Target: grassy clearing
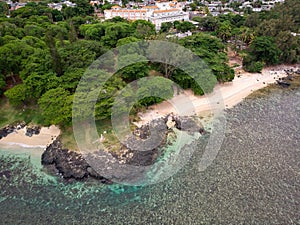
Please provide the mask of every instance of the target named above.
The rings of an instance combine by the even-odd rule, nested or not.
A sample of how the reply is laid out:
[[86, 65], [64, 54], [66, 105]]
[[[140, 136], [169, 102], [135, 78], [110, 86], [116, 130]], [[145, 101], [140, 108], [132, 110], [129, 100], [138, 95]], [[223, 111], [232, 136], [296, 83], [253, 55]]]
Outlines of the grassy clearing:
[[105, 138], [103, 142], [102, 143], [106, 150], [113, 152], [119, 151], [120, 149], [120, 144], [118, 139], [115, 134], [114, 129], [113, 131], [112, 125], [110, 120], [103, 120], [99, 121], [96, 121], [96, 125], [99, 136], [102, 134], [104, 137]]
[[[99, 136], [103, 135], [105, 139], [102, 143], [106, 150], [115, 152], [119, 150], [120, 150], [120, 143], [113, 130], [112, 127], [110, 120], [102, 120], [100, 121], [96, 121], [96, 125]], [[79, 151], [79, 149], [75, 140], [75, 139], [72, 126], [67, 126], [69, 127], [62, 127], [61, 130], [61, 138], [63, 145], [63, 147], [71, 150], [78, 151]]]

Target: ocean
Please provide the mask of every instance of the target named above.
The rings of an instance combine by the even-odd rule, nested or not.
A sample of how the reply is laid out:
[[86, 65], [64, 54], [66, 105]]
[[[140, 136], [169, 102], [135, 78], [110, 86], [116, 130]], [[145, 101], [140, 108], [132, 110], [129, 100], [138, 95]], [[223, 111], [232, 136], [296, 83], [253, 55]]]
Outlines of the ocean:
[[60, 177], [56, 178], [46, 175], [39, 163], [39, 157], [34, 157], [31, 153], [40, 150], [34, 149], [26, 149], [27, 153], [19, 155], [22, 149], [0, 149], [0, 172], [7, 171], [0, 179], [0, 224], [141, 224], [294, 224], [300, 223], [300, 121], [300, 89], [290, 90], [277, 89], [266, 96], [246, 100], [225, 112], [227, 122], [224, 140], [216, 158], [210, 166], [204, 171], [199, 171], [199, 165], [205, 146], [205, 141], [194, 145], [194, 152], [187, 164], [176, 174], [163, 182], [146, 186], [104, 185], [95, 181], [66, 183]]

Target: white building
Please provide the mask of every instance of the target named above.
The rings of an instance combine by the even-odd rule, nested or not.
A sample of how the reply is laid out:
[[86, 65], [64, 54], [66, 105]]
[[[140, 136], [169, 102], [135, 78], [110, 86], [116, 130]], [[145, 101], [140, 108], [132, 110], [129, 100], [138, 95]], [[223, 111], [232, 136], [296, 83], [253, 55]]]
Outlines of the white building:
[[189, 13], [181, 11], [182, 10], [176, 9], [169, 9], [165, 10], [155, 10], [148, 19], [154, 24], [157, 31], [160, 30], [161, 26], [161, 24], [165, 22], [184, 21], [188, 21], [189, 19]]
[[156, 30], [160, 30], [161, 24], [165, 22], [184, 21], [189, 21], [189, 12], [182, 12], [182, 4], [175, 1], [171, 2], [158, 2], [153, 6], [145, 6], [140, 9], [124, 9], [118, 6], [113, 6], [111, 10], [105, 10], [104, 13], [105, 19], [110, 19], [117, 16], [130, 20], [139, 20], [137, 19], [147, 20], [151, 22], [155, 25]]
[[66, 5], [68, 7], [75, 7], [76, 5], [76, 3], [73, 3], [69, 1], [62, 1], [64, 2], [54, 3], [49, 3], [48, 6], [53, 9], [56, 9], [60, 11], [62, 10], [63, 5]]
[[118, 16], [129, 20], [137, 20], [141, 19], [142, 20], [147, 20], [148, 18], [147, 14], [147, 10], [141, 9], [113, 9], [109, 10], [106, 10], [104, 11], [104, 15], [105, 19], [110, 19]]

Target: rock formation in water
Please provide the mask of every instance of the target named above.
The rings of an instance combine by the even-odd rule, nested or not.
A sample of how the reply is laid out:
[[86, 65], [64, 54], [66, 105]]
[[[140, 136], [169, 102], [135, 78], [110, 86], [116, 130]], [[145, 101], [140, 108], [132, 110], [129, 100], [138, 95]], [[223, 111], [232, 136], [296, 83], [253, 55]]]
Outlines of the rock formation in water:
[[[183, 131], [205, 133], [205, 132], [201, 123], [197, 117], [177, 116], [170, 114], [163, 118], [156, 119], [145, 125], [135, 130], [132, 135], [128, 137], [122, 145], [120, 151], [117, 153], [113, 152], [109, 153], [99, 150], [99, 152], [95, 152], [93, 157], [98, 157], [102, 154], [111, 156], [108, 158], [114, 159], [120, 164], [127, 164], [137, 166], [147, 166], [153, 164], [160, 154], [159, 149], [166, 144], [168, 133], [172, 132], [172, 128], [176, 128]], [[42, 164], [46, 166], [49, 169], [67, 179], [74, 179], [81, 180], [90, 177], [97, 179], [104, 183], [111, 183], [111, 181], [100, 175], [91, 167], [81, 153], [62, 148], [62, 144], [59, 140], [55, 140], [52, 144], [48, 146], [42, 156]], [[141, 151], [142, 148], [148, 150]], [[174, 127], [170, 126], [171, 123]]]
[[62, 148], [62, 144], [60, 140], [56, 140], [47, 147], [45, 151], [42, 155], [41, 161], [43, 165], [51, 171], [57, 174], [60, 174], [63, 178], [68, 179], [83, 179], [88, 177], [92, 177], [97, 179], [104, 183], [109, 183], [109, 181], [103, 177], [97, 174], [89, 165], [81, 154], [77, 152]]

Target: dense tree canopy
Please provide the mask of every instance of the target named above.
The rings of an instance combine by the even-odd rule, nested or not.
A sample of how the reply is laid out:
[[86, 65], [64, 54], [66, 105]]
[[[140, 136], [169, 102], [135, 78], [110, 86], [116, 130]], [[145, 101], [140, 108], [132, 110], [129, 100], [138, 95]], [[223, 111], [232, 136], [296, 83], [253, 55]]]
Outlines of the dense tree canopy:
[[217, 38], [207, 34], [199, 33], [199, 34], [184, 38], [179, 41], [184, 46], [190, 49], [210, 66], [213, 72], [216, 76], [218, 80], [223, 82], [227, 81], [231, 81], [234, 77], [234, 73], [232, 69], [227, 65], [228, 59], [227, 54], [225, 49], [225, 45]]
[[[75, 0], [77, 6], [72, 8], [64, 6], [61, 12], [48, 7], [46, 3], [28, 3], [25, 7], [12, 11], [10, 17], [6, 16], [8, 12], [7, 4], [0, 1], [0, 95], [6, 96], [12, 105], [40, 106], [46, 124], [69, 124], [71, 120], [71, 113], [73, 97], [78, 84], [90, 65], [99, 57], [112, 48], [119, 47], [119, 59], [112, 58], [103, 64], [102, 69], [109, 71], [119, 68], [116, 74], [105, 83], [104, 91], [100, 92], [95, 109], [96, 119], [103, 119], [110, 116], [111, 108], [115, 97], [126, 84], [150, 75], [162, 76], [175, 82], [183, 88], [190, 88], [197, 94], [212, 91], [215, 84], [215, 77], [220, 82], [232, 81], [235, 72], [228, 66], [227, 46], [229, 42], [237, 47], [237, 51], [243, 55], [243, 65], [246, 70], [252, 72], [258, 72], [266, 65], [271, 65], [281, 63], [300, 63], [300, 35], [300, 20], [299, 16], [300, 4], [299, 0], [286, 0], [284, 4], [276, 6], [268, 12], [254, 13], [245, 16], [235, 15], [231, 13], [214, 17], [210, 15], [202, 18], [196, 16], [193, 20], [200, 23], [197, 27], [186, 21], [176, 21], [172, 23], [163, 23], [159, 34], [156, 34], [154, 25], [148, 21], [140, 20], [130, 21], [117, 17], [110, 20], [101, 21], [93, 15], [94, 10], [87, 0]], [[143, 60], [142, 56], [135, 53], [143, 50], [140, 40], [166, 40], [167, 32], [185, 32], [191, 30], [194, 35], [180, 39], [169, 39], [191, 50], [204, 61], [203, 65], [191, 65], [190, 71], [182, 71], [171, 64], [144, 61], [122, 67], [127, 60]], [[140, 94], [162, 89], [166, 91], [165, 99], [172, 96], [171, 90], [164, 82], [151, 84], [155, 89], [148, 89], [138, 82], [141, 87]], [[165, 53], [162, 48], [154, 51], [160, 50], [160, 57], [169, 57], [180, 60], [180, 56], [192, 63], [191, 59], [177, 51]], [[160, 97], [146, 97], [136, 105], [145, 106], [162, 101]], [[87, 86], [95, 81], [96, 72], [91, 70], [86, 81]], [[102, 11], [111, 7], [109, 3], [99, 6]], [[195, 79], [202, 80], [205, 85], [201, 87], [195, 83]], [[79, 90], [79, 95], [86, 96], [89, 90]], [[206, 79], [201, 74], [209, 75]], [[200, 2], [194, 4], [200, 6]]]

